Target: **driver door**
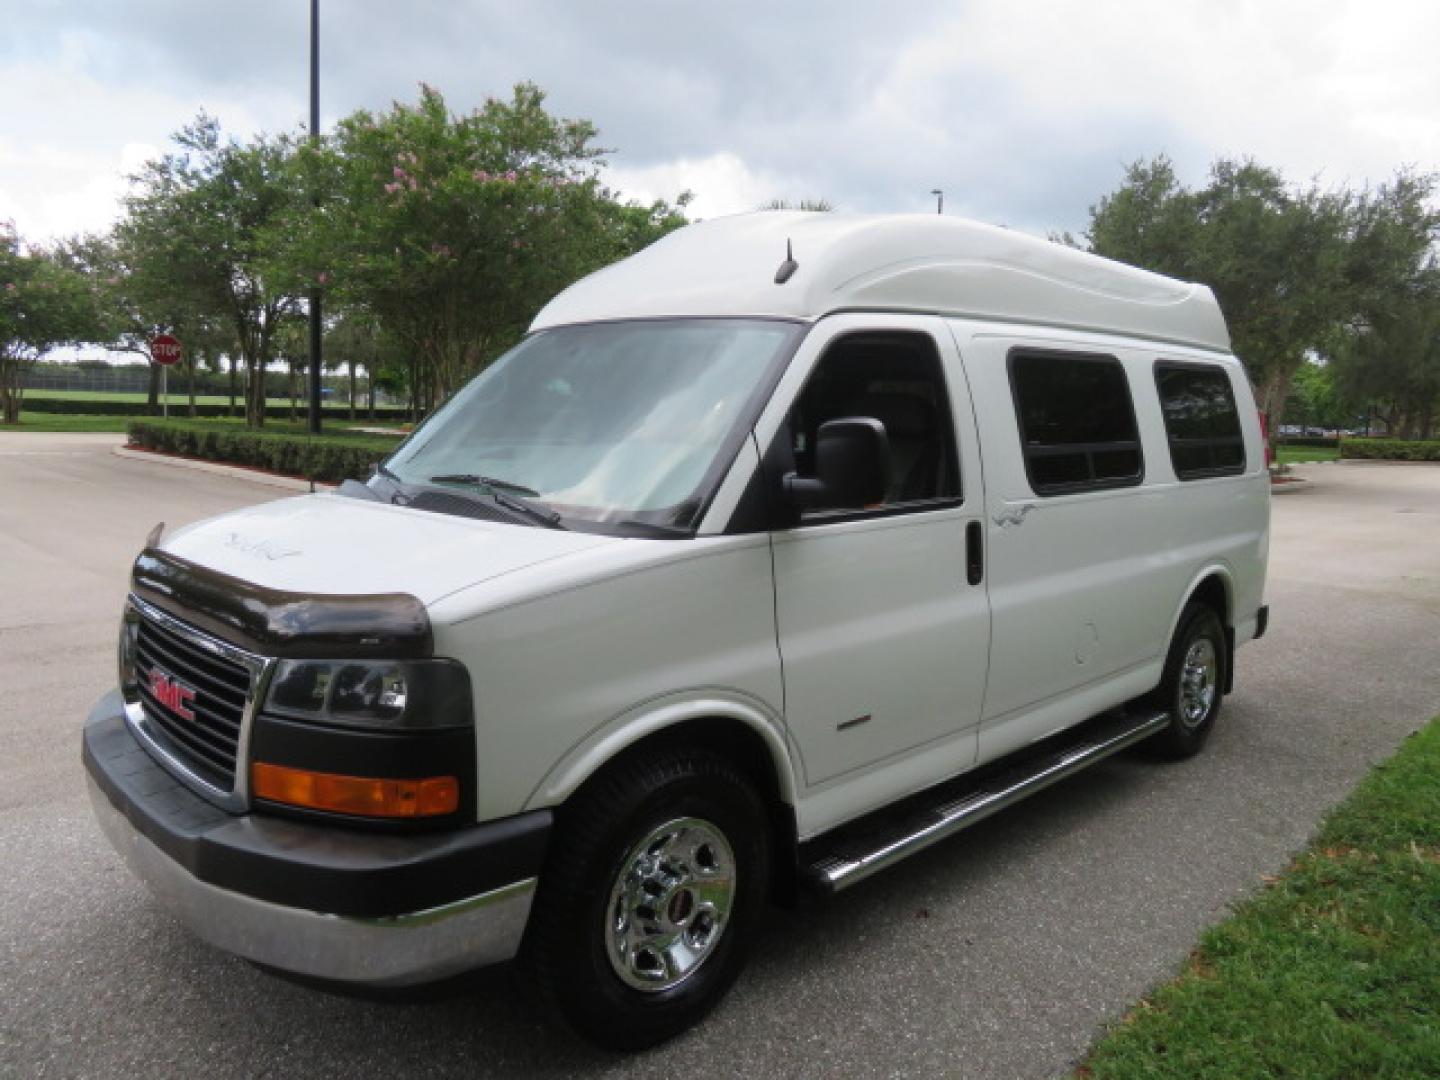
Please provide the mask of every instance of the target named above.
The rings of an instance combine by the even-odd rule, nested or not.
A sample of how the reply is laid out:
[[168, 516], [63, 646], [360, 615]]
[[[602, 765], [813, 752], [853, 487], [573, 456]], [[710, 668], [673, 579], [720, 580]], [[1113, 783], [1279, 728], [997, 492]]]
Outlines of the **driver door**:
[[807, 512], [793, 527], [772, 532], [778, 641], [783, 663], [786, 721], [802, 757], [807, 788], [823, 788], [865, 769], [866, 802], [877, 805], [973, 765], [986, 676], [991, 616], [983, 576], [975, 583], [966, 543], [983, 544], [983, 484], [968, 392], [953, 340], [937, 317], [855, 314], [828, 318], [802, 347], [756, 431], [771, 460], [805, 475], [819, 424], [844, 416], [871, 416], [885, 424], [891, 447], [889, 481], [883, 503], [862, 510]]

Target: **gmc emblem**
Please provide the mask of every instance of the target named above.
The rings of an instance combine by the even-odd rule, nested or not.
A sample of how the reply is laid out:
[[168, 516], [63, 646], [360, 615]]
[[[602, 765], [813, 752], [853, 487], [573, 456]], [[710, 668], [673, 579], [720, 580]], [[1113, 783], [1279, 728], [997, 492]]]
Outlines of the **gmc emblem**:
[[194, 701], [196, 690], [184, 684], [158, 667], [153, 667], [149, 673], [149, 687], [152, 695], [169, 710], [184, 720], [191, 721], [195, 720], [195, 715], [188, 707], [188, 703]]

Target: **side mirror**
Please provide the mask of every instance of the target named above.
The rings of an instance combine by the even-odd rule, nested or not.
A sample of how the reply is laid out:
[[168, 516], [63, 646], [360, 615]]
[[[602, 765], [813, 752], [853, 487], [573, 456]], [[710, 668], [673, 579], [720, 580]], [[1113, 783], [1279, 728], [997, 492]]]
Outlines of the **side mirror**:
[[814, 454], [815, 477], [802, 477], [792, 472], [784, 478], [785, 489], [792, 502], [801, 510], [858, 509], [883, 502], [889, 474], [889, 441], [884, 426], [879, 420], [867, 417], [846, 417], [825, 422], [818, 430]]

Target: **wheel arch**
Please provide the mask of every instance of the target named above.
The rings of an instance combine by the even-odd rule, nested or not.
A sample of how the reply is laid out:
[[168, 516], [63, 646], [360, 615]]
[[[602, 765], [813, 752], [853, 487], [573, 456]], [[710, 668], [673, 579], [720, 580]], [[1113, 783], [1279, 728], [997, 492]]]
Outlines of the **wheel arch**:
[[755, 780], [772, 818], [773, 896], [780, 903], [792, 902], [798, 891], [798, 827], [795, 811], [799, 755], [791, 745], [781, 718], [759, 702], [727, 691], [671, 696], [635, 707], [590, 732], [557, 762], [531, 793], [525, 809], [562, 806], [591, 780], [621, 759], [675, 745], [700, 746], [724, 755]]
[[606, 764], [641, 744], [691, 737], [696, 741], [721, 749], [738, 749], [741, 763], [763, 766], [768, 776], [761, 777], [781, 800], [795, 804], [798, 754], [790, 744], [782, 719], [759, 701], [727, 690], [671, 695], [638, 705], [604, 722], [577, 741], [538, 782], [524, 804], [527, 810], [561, 804]]
[[1220, 618], [1226, 641], [1225, 673], [1223, 690], [1227, 695], [1233, 688], [1233, 677], [1235, 644], [1234, 621], [1234, 597], [1236, 585], [1231, 570], [1225, 564], [1215, 563], [1206, 566], [1194, 576], [1183, 594], [1183, 598], [1173, 613], [1166, 642], [1173, 641], [1182, 615], [1188, 605], [1197, 600], [1206, 603]]

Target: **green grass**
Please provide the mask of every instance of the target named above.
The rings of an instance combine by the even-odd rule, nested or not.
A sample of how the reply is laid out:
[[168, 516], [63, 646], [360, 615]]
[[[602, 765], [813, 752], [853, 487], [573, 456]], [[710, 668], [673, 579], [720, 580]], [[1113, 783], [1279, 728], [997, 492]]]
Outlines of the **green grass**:
[[124, 416], [104, 416], [77, 414], [56, 414], [32, 412], [21, 410], [19, 426], [0, 423], [0, 432], [105, 432], [124, 433], [128, 418]]
[[1414, 1078], [1440, 1076], [1440, 722], [1439, 718], [1409, 739], [1392, 759], [1376, 768], [1326, 821], [1312, 845], [1262, 893], [1241, 905], [1232, 917], [1205, 934], [1182, 975], [1136, 1007], [1097, 1043], [1078, 1075], [1097, 1079], [1146, 1078]]
[[1280, 464], [1293, 464], [1306, 462], [1327, 461], [1334, 461], [1339, 459], [1339, 451], [1337, 447], [1310, 447], [1281, 445], [1276, 448], [1277, 460]]

